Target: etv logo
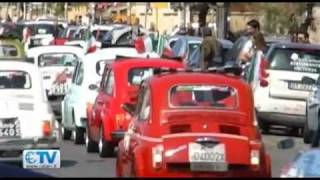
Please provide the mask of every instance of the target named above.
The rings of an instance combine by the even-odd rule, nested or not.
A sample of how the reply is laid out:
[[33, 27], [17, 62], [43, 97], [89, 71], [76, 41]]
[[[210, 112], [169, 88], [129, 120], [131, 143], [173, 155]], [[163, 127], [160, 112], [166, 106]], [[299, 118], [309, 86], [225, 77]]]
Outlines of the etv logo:
[[24, 150], [23, 153], [23, 168], [60, 168], [60, 150], [44, 150], [40, 149], [42, 150]]

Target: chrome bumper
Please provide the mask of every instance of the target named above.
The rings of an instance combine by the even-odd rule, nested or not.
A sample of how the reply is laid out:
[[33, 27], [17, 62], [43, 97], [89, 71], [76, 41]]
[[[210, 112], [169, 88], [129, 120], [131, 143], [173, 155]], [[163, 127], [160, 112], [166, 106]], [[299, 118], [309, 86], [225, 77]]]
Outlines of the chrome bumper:
[[22, 160], [22, 157], [21, 157], [23, 150], [28, 149], [60, 149], [60, 140], [55, 137], [49, 137], [51, 138], [29, 139], [24, 139], [16, 138], [8, 139], [10, 138], [4, 139], [0, 139], [0, 161], [17, 160]]

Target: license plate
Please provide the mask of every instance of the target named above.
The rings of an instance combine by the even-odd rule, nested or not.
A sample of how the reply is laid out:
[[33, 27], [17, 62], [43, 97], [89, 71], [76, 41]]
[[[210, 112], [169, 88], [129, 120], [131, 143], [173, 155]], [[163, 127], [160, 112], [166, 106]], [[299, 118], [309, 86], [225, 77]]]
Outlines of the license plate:
[[19, 137], [21, 136], [20, 131], [20, 124], [18, 120], [19, 119], [3, 119], [1, 120], [0, 121], [0, 136], [1, 138], [10, 137]]
[[297, 90], [310, 91], [313, 89], [314, 85], [307, 84], [297, 83], [289, 83], [289, 89]]
[[35, 45], [40, 45], [41, 44], [41, 40], [34, 40], [33, 43]]
[[68, 86], [65, 84], [61, 85], [63, 84], [59, 85], [53, 85], [51, 89], [52, 94], [57, 95], [62, 95], [66, 94], [67, 90], [68, 90]]
[[191, 171], [213, 171], [224, 172], [228, 170], [228, 166], [226, 162], [225, 151], [225, 145], [223, 144], [219, 144], [210, 146], [206, 146], [196, 143], [190, 143], [189, 146], [189, 157], [190, 167]]

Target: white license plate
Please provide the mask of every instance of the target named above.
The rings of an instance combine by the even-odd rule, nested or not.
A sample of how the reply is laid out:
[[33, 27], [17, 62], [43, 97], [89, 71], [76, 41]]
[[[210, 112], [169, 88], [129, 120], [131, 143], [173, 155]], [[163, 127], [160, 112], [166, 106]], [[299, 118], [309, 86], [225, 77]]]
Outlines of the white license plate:
[[311, 91], [314, 86], [312, 85], [297, 83], [289, 83], [289, 89], [297, 90], [310, 91]]
[[219, 144], [211, 146], [206, 146], [196, 143], [190, 143], [189, 146], [189, 159], [191, 171], [221, 171], [223, 172], [228, 170], [228, 166], [226, 162], [225, 149], [225, 145], [223, 144]]
[[0, 120], [0, 138], [13, 137], [20, 137], [21, 135], [20, 128], [20, 124], [18, 120], [16, 119], [7, 119], [3, 120]]
[[33, 43], [35, 45], [40, 45], [41, 44], [41, 40], [34, 40]]

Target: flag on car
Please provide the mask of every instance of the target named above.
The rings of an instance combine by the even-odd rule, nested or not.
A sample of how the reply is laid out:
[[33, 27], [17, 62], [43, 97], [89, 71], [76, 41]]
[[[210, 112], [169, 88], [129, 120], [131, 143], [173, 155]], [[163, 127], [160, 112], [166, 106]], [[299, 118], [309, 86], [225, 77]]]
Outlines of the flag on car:
[[157, 49], [156, 51], [159, 55], [161, 57], [163, 56], [170, 57], [174, 54], [173, 53], [169, 45], [169, 43], [167, 39], [167, 38], [162, 35], [161, 34], [158, 38], [157, 45]]

